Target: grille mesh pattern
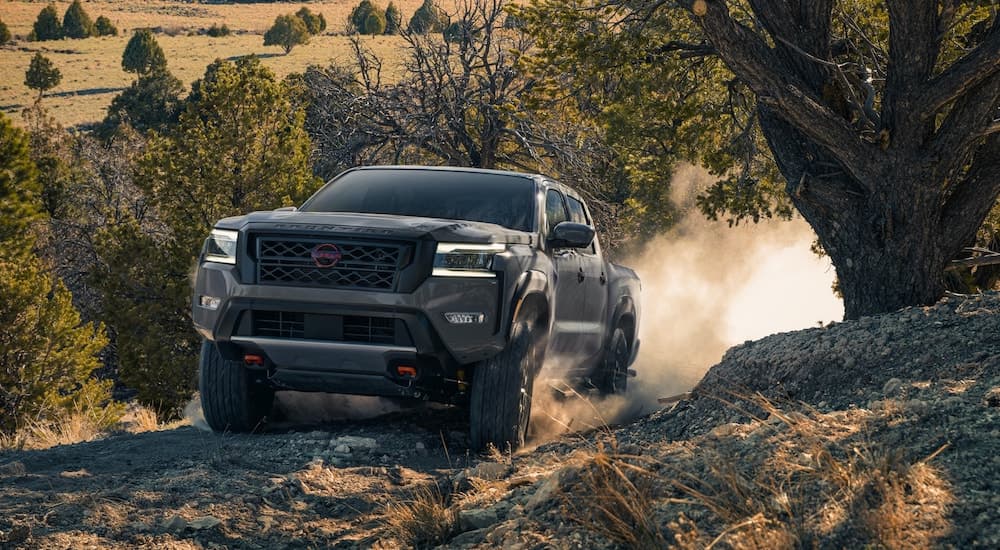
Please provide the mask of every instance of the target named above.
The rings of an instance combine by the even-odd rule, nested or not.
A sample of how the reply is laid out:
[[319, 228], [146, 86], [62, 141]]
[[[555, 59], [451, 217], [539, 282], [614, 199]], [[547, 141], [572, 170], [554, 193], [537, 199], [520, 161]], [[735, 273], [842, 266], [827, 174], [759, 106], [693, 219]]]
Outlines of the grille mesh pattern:
[[395, 323], [393, 319], [387, 318], [352, 316], [344, 316], [343, 321], [343, 336], [345, 341], [386, 344], [393, 344], [395, 340]]
[[[401, 245], [340, 242], [335, 239], [328, 240], [258, 237], [257, 242], [257, 275], [260, 283], [381, 290], [394, 290], [404, 258], [405, 247]], [[312, 257], [312, 252], [316, 246], [334, 244], [341, 254], [340, 260], [330, 267], [318, 267]]]
[[305, 323], [304, 314], [293, 312], [271, 311], [260, 311], [255, 313], [254, 318], [254, 331], [255, 335], [267, 337], [288, 338], [303, 338], [305, 334]]

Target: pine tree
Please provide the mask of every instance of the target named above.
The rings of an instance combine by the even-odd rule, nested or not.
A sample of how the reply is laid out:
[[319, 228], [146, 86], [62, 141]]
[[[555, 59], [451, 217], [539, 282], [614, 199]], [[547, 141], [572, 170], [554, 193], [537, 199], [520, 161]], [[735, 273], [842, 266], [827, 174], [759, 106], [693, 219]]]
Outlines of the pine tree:
[[63, 31], [55, 4], [50, 3], [40, 11], [34, 24], [30, 39], [39, 41], [56, 40], [63, 38]]
[[321, 13], [313, 13], [308, 8], [304, 6], [294, 14], [301, 19], [306, 26], [309, 33], [313, 35], [317, 35], [326, 29], [326, 21], [324, 17]]
[[95, 29], [98, 36], [118, 36], [118, 30], [108, 17], [102, 15], [98, 17], [95, 23]]
[[163, 51], [149, 29], [138, 29], [127, 44], [123, 53], [122, 68], [127, 72], [133, 72], [140, 76], [149, 74], [155, 71], [165, 69], [167, 62]]
[[101, 425], [108, 425], [120, 415], [121, 409], [110, 402], [110, 381], [96, 381], [90, 374], [100, 365], [96, 354], [108, 343], [102, 327], [83, 323], [72, 303], [72, 297], [60, 280], [53, 277], [32, 251], [34, 240], [28, 226], [39, 217], [39, 189], [36, 169], [30, 158], [27, 134], [13, 126], [7, 117], [0, 114], [0, 215], [0, 326], [4, 327], [0, 332], [0, 432], [14, 431], [27, 420], [56, 421], [59, 416], [71, 410], [84, 411]]
[[95, 133], [106, 139], [114, 135], [119, 126], [126, 123], [136, 130], [143, 132], [150, 130], [164, 131], [169, 125], [176, 123], [181, 107], [180, 97], [184, 90], [183, 83], [164, 68], [139, 77], [133, 84], [114, 98], [107, 110], [107, 115]]
[[439, 32], [443, 31], [447, 17], [433, 0], [425, 0], [421, 6], [417, 9], [411, 18], [408, 25], [408, 31], [419, 34], [426, 34], [432, 32]]
[[308, 43], [309, 39], [309, 31], [301, 19], [293, 15], [281, 15], [276, 18], [274, 23], [270, 29], [264, 34], [264, 45], [279, 45], [284, 49], [286, 56], [297, 45], [303, 45]]
[[394, 3], [390, 2], [387, 7], [385, 13], [385, 18], [386, 24], [384, 33], [388, 35], [394, 35], [399, 33], [402, 22], [402, 17], [401, 13]]
[[74, 0], [72, 4], [68, 7], [64, 15], [62, 26], [64, 37], [76, 39], [81, 39], [98, 35], [94, 24], [84, 9], [79, 0]]
[[25, 83], [29, 88], [39, 90], [38, 101], [43, 97], [44, 92], [58, 85], [61, 81], [61, 73], [54, 65], [51, 61], [40, 53], [36, 53], [32, 59], [25, 76]]

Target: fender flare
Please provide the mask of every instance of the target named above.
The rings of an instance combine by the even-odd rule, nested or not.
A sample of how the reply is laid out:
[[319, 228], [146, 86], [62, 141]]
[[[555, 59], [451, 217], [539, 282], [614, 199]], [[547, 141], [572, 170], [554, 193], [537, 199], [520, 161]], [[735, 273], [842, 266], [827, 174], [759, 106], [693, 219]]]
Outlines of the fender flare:
[[[510, 301], [509, 314], [505, 320], [505, 331], [508, 338], [515, 321], [521, 315], [523, 306], [534, 296], [539, 296], [546, 308], [550, 307], [551, 290], [548, 281], [548, 277], [544, 272], [536, 270], [527, 270], [519, 276], [514, 286], [514, 291]], [[551, 316], [549, 316], [544, 330], [548, 332]]]

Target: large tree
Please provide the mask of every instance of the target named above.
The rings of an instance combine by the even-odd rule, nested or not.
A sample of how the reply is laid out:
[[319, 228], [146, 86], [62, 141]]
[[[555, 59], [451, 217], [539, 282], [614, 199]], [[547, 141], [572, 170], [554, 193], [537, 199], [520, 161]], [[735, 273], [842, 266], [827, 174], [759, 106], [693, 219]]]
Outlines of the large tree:
[[[814, 229], [836, 268], [848, 319], [936, 301], [944, 293], [944, 268], [971, 243], [1000, 192], [1000, 21], [988, 2], [948, 0], [938, 2], [799, 0], [714, 0], [575, 2], [539, 1], [525, 13], [550, 62], [600, 65], [602, 43], [616, 56], [612, 72], [645, 68], [661, 79], [654, 83], [640, 73], [632, 90], [652, 91], [664, 99], [673, 116], [699, 104], [720, 112], [715, 119], [693, 129], [684, 119], [653, 111], [627, 119], [667, 140], [680, 136], [677, 154], [708, 164], [721, 174], [749, 174], [708, 191], [701, 202], [711, 214], [725, 209], [738, 216], [760, 212], [759, 188], [767, 191], [766, 165], [777, 166], [787, 198]], [[710, 135], [722, 151], [742, 139], [738, 154], [712, 158]], [[687, 90], [676, 87], [699, 69], [704, 77]], [[615, 97], [619, 111], [630, 94], [626, 88]], [[764, 155], [774, 159], [754, 168], [750, 159]], [[690, 143], [704, 147], [699, 151], [682, 151]], [[630, 96], [647, 105], [650, 98]]]

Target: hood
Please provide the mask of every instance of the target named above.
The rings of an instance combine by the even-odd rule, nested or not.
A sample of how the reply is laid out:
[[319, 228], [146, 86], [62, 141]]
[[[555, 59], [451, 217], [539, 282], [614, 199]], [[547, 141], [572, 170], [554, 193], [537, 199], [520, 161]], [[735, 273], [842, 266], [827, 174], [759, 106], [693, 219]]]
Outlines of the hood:
[[342, 235], [412, 239], [430, 239], [441, 242], [450, 242], [531, 244], [532, 234], [514, 230], [493, 224], [481, 222], [378, 214], [306, 212], [283, 210], [255, 212], [242, 216], [226, 218], [217, 222], [216, 227], [223, 229], [265, 231], [320, 234], [334, 233]]

